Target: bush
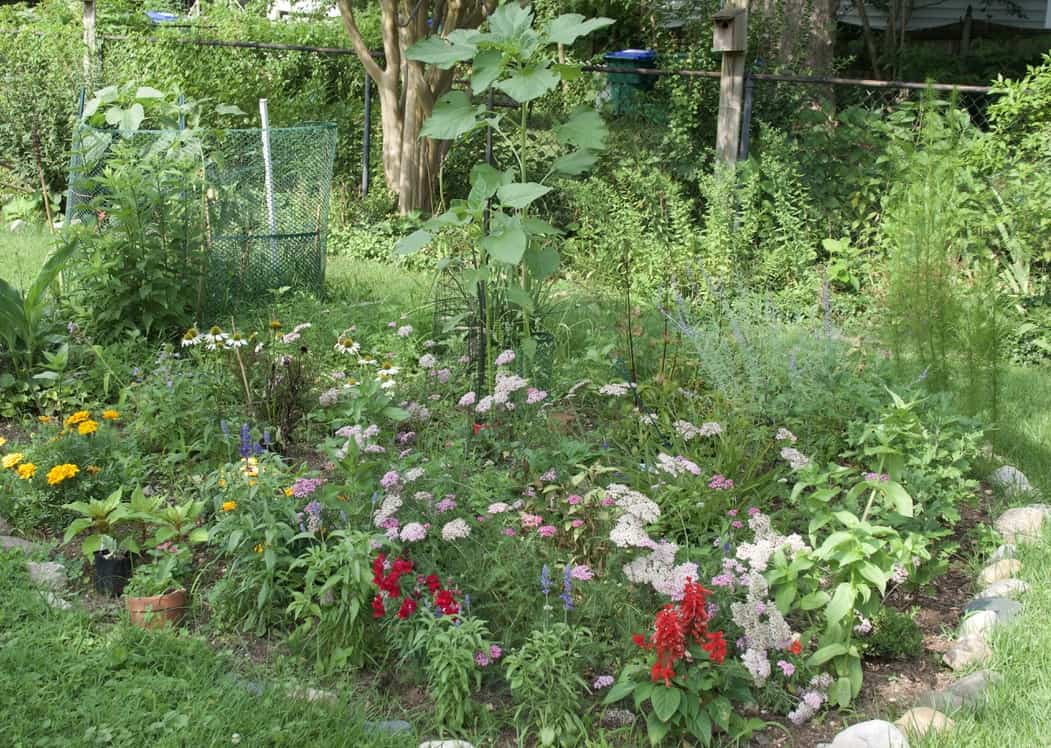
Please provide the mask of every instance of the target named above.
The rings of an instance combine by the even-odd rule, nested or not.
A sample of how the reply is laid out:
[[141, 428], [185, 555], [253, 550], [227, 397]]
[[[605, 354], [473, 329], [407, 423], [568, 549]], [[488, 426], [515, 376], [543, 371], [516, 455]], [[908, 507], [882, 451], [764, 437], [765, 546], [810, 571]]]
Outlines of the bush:
[[898, 611], [885, 605], [872, 622], [872, 630], [865, 642], [865, 652], [873, 656], [888, 659], [904, 660], [919, 657], [923, 651], [923, 633], [914, 619], [916, 613], [915, 608], [907, 613]]

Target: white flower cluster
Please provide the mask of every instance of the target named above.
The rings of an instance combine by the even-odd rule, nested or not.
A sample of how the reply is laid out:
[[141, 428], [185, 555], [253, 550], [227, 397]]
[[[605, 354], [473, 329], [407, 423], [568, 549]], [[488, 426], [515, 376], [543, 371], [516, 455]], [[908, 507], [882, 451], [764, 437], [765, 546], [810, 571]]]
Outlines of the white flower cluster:
[[699, 466], [681, 455], [673, 457], [662, 452], [658, 454], [656, 467], [674, 477], [687, 473], [698, 477], [701, 473]]
[[698, 437], [707, 437], [719, 435], [724, 431], [720, 423], [714, 422], [705, 422], [699, 428], [688, 421], [682, 420], [677, 420], [674, 425], [676, 432], [683, 440], [688, 441]]
[[378, 508], [373, 515], [373, 521], [375, 526], [382, 529], [386, 529], [390, 521], [403, 505], [403, 500], [399, 494], [393, 493], [385, 496]]
[[352, 440], [359, 450], [368, 454], [383, 453], [387, 450], [382, 446], [372, 443], [374, 438], [380, 433], [380, 428], [373, 423], [363, 429], [360, 425], [346, 426], [342, 427], [336, 431], [336, 435], [347, 440], [336, 452], [338, 459], [343, 460], [347, 455]]
[[756, 513], [748, 519], [749, 526], [754, 534], [753, 542], [739, 544], [736, 553], [737, 558], [747, 563], [753, 571], [761, 573], [765, 571], [773, 555], [780, 549], [784, 548], [791, 557], [810, 548], [797, 533], [785, 537], [773, 530], [769, 517], [761, 513]]
[[676, 544], [663, 540], [653, 545], [650, 554], [638, 557], [623, 567], [624, 575], [632, 582], [638, 584], [649, 584], [660, 594], [668, 596], [673, 600], [681, 600], [687, 580], [698, 580], [698, 565], [691, 562], [675, 565], [675, 558], [679, 548]]
[[615, 397], [621, 397], [627, 394], [635, 386], [633, 383], [624, 382], [620, 383], [612, 383], [602, 386], [599, 390], [599, 394]]
[[471, 533], [470, 528], [463, 518], [450, 521], [443, 526], [441, 533], [443, 540], [451, 542], [460, 539], [468, 537]]
[[748, 576], [747, 598], [742, 602], [731, 603], [731, 619], [743, 630], [746, 646], [742, 661], [751, 674], [756, 685], [762, 686], [771, 673], [768, 655], [769, 650], [783, 649], [791, 643], [793, 636], [791, 629], [773, 602], [768, 599], [768, 586], [762, 574], [753, 570]]
[[797, 471], [807, 466], [810, 462], [809, 458], [794, 448], [788, 447], [780, 449], [780, 456], [788, 462], [792, 470]]
[[493, 401], [498, 404], [506, 404], [512, 394], [528, 385], [528, 380], [518, 375], [511, 374], [497, 373], [495, 380], [495, 384], [493, 396]]

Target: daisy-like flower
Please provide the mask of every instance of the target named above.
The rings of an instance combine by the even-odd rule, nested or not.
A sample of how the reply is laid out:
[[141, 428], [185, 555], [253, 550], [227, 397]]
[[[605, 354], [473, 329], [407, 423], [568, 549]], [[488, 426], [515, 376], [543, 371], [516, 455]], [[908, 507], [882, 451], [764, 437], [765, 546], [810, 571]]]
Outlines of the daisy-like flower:
[[117, 410], [113, 409], [108, 409], [103, 411], [101, 415], [104, 420], [117, 420], [120, 418], [120, 414]]
[[25, 480], [29, 480], [33, 478], [37, 469], [35, 464], [30, 462], [19, 464], [16, 471], [20, 479]]
[[395, 366], [391, 360], [386, 360], [379, 368], [380, 374], [386, 374], [389, 376], [395, 376], [400, 372], [400, 368]]
[[65, 480], [74, 477], [79, 471], [79, 467], [74, 464], [64, 464], [55, 466], [48, 471], [47, 478], [48, 485], [55, 485], [59, 484]]
[[374, 366], [377, 362], [375, 358], [367, 355], [358, 358], [358, 366]]
[[388, 389], [393, 388], [396, 384], [395, 378], [385, 372], [382, 371], [378, 373], [377, 379], [382, 389]]
[[247, 345], [249, 341], [242, 333], [235, 331], [227, 337], [226, 343], [226, 347], [235, 349]]
[[237, 501], [230, 500], [223, 503], [221, 507], [223, 512], [230, 512], [236, 510], [237, 506]]
[[207, 333], [202, 336], [208, 350], [214, 351], [224, 346], [227, 339], [227, 335], [222, 330], [219, 326], [212, 326]]
[[203, 337], [195, 325], [184, 332], [181, 341], [182, 347], [195, 346], [202, 342]]
[[338, 339], [333, 349], [340, 353], [348, 355], [357, 356], [360, 351], [360, 344], [348, 335], [343, 333]]
[[96, 432], [98, 428], [98, 422], [89, 419], [78, 424], [77, 428], [79, 435], [89, 435]]
[[90, 418], [90, 414], [89, 411], [77, 411], [65, 419], [64, 426], [69, 427], [78, 424]]
[[2, 465], [3, 469], [9, 469], [14, 467], [20, 463], [24, 456], [22, 453], [15, 452], [4, 456], [0, 461], [0, 465]]

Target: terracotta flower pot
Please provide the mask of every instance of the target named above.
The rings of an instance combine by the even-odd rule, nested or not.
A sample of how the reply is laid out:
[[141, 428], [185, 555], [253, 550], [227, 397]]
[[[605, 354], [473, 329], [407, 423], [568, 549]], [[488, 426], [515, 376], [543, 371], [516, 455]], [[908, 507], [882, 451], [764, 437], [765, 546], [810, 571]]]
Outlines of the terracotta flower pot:
[[132, 624], [147, 629], [155, 629], [160, 628], [167, 624], [177, 625], [181, 619], [187, 605], [187, 593], [185, 589], [180, 589], [166, 594], [148, 597], [126, 597], [126, 607], [129, 613]]

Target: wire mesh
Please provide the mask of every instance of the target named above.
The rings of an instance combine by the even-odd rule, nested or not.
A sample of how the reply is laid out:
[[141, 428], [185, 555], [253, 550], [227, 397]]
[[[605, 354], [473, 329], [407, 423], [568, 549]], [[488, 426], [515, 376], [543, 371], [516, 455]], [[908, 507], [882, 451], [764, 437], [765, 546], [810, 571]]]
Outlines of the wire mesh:
[[[235, 129], [200, 132], [202, 189], [173, 190], [171, 201], [195, 201], [188, 211], [199, 212], [204, 228], [204, 288], [201, 313], [205, 315], [220, 313], [235, 303], [252, 300], [275, 288], [287, 287], [322, 292], [324, 281], [329, 202], [336, 145], [336, 127], [330, 123], [284, 128], [256, 129]], [[98, 177], [104, 174], [112, 150], [113, 132], [80, 125], [75, 134], [66, 213], [67, 221], [92, 217], [102, 190]], [[143, 155], [163, 146], [179, 134], [176, 130], [141, 130], [122, 139]], [[269, 138], [270, 167], [269, 176], [264, 154], [264, 136]], [[196, 193], [203, 192], [205, 200], [197, 204]]]

